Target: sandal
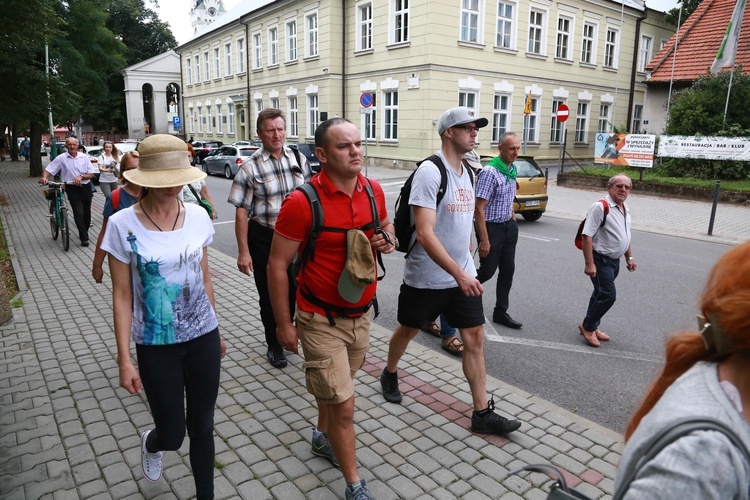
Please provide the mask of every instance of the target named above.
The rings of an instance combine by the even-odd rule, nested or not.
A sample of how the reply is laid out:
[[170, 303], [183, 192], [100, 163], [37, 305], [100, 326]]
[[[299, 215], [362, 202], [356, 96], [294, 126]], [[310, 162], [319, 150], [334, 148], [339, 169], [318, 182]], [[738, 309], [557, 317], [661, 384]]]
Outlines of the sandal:
[[425, 322], [420, 330], [436, 337], [440, 337], [440, 327], [434, 322]]
[[464, 347], [463, 342], [456, 337], [458, 336], [453, 336], [442, 340], [441, 345], [443, 350], [447, 351], [451, 354], [458, 356], [462, 354]]

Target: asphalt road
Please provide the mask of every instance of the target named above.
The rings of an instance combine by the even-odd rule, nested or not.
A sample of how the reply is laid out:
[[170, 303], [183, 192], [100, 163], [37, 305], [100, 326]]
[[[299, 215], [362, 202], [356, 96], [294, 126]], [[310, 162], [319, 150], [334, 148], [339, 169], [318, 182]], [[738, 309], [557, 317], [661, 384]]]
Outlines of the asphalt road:
[[[641, 232], [633, 233], [633, 250], [639, 270], [630, 274], [623, 265], [617, 283], [618, 301], [602, 322], [602, 330], [610, 334], [613, 340], [596, 349], [586, 346], [576, 327], [582, 320], [592, 288], [590, 281], [583, 273], [583, 255], [572, 245], [578, 222], [544, 217], [536, 222], [519, 221], [520, 237], [517, 249], [516, 269], [510, 301], [510, 315], [525, 324], [521, 330], [512, 330], [490, 322], [485, 324], [487, 372], [497, 378], [621, 433], [630, 415], [661, 366], [665, 339], [672, 333], [695, 324], [698, 295], [713, 264], [729, 248], [725, 245]], [[234, 233], [234, 207], [226, 202], [231, 181], [217, 177], [208, 177], [207, 184], [219, 211], [213, 248], [236, 258], [237, 251]], [[396, 253], [383, 257], [388, 272], [378, 289], [380, 316], [374, 321], [390, 331], [396, 327], [398, 289], [401, 283], [404, 255]], [[404, 178], [383, 181], [389, 211], [393, 206]], [[495, 296], [495, 278], [486, 283], [484, 300], [486, 316], [491, 319]], [[421, 333], [416, 341], [440, 350], [439, 339]]]

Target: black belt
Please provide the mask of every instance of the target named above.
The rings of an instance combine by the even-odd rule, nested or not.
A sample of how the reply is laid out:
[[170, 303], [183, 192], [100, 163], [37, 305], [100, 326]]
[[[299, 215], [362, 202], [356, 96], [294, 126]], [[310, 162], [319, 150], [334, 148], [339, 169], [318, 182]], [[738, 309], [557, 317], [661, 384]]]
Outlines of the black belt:
[[492, 224], [496, 224], [501, 225], [507, 224], [513, 220], [514, 219], [509, 219], [509, 220], [501, 222], [490, 221], [486, 221], [486, 223]]

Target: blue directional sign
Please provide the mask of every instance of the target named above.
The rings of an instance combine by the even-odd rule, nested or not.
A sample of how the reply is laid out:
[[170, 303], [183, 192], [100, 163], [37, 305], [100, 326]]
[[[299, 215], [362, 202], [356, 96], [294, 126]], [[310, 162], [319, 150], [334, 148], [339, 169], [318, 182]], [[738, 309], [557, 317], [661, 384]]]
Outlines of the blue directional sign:
[[360, 98], [360, 102], [361, 106], [365, 108], [369, 108], [372, 106], [374, 102], [374, 98], [372, 93], [368, 92], [362, 92]]
[[173, 126], [176, 128], [180, 128], [181, 126], [181, 117], [177, 115], [173, 116]]

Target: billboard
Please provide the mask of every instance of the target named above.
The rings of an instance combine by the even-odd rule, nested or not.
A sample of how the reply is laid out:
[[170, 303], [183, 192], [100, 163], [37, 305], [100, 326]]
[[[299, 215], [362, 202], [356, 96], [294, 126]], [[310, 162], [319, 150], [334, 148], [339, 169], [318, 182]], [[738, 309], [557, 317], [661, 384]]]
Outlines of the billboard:
[[685, 158], [690, 158], [712, 160], [738, 160], [745, 161], [750, 160], [750, 139], [738, 137], [680, 136], [660, 136], [660, 141], [658, 153], [658, 157]]
[[627, 134], [605, 133], [597, 133], [595, 147], [595, 162], [634, 167], [649, 168], [653, 167], [656, 135], [646, 134]]

